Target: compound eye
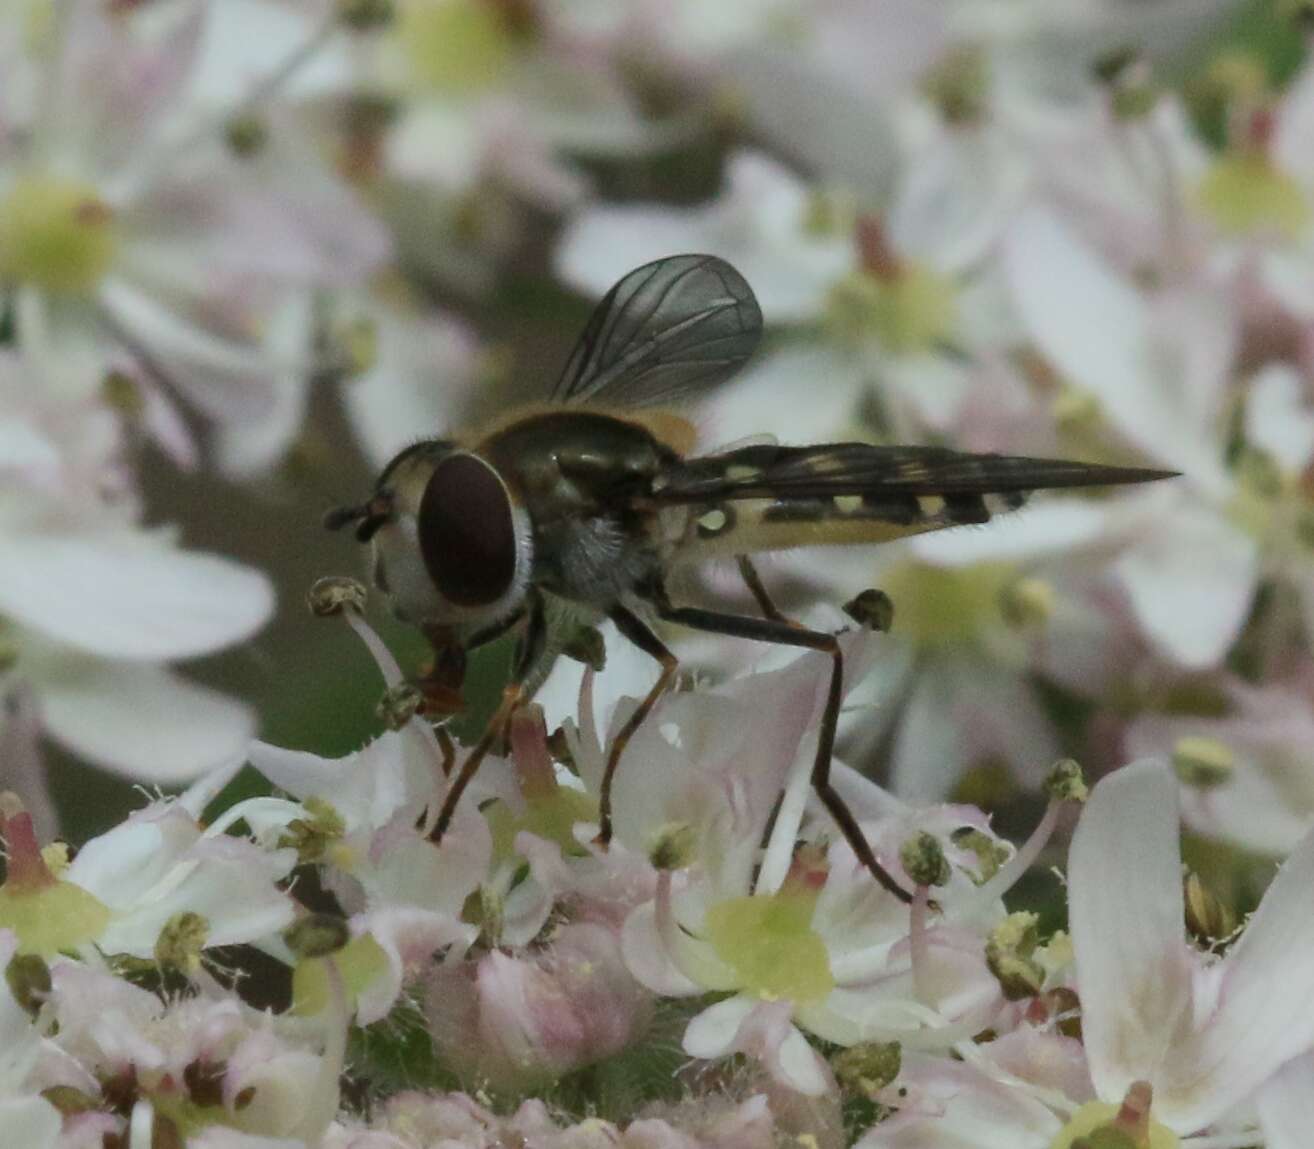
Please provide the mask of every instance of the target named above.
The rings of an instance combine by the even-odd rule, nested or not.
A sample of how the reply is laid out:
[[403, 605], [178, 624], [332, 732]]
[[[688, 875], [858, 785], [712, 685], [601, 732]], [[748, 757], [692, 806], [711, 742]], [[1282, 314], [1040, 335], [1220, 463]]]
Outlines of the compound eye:
[[510, 495], [494, 469], [476, 456], [457, 452], [438, 462], [422, 496], [418, 516], [418, 536], [423, 561], [438, 591], [452, 604], [467, 607], [488, 606], [503, 597], [512, 586], [516, 571], [517, 543]]

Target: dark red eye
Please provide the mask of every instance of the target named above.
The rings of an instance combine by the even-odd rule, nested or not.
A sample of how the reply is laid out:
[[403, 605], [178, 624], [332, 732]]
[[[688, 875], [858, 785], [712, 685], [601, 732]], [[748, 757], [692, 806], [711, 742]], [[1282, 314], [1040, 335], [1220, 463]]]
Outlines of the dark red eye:
[[471, 607], [484, 606], [497, 601], [510, 589], [515, 575], [517, 548], [510, 496], [494, 469], [474, 455], [456, 452], [438, 463], [426, 486], [419, 509], [418, 534], [423, 561], [440, 594], [454, 605]]

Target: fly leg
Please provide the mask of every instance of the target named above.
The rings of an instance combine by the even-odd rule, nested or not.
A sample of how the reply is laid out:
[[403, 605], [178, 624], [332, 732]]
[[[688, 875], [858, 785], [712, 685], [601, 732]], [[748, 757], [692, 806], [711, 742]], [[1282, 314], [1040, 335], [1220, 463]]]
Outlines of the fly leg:
[[740, 555], [735, 558], [739, 572], [763, 616], [767, 619], [778, 622], [797, 626], [779, 610], [765, 586], [754, 564], [748, 555]]
[[620, 759], [628, 743], [664, 693], [670, 688], [678, 667], [678, 659], [661, 641], [643, 621], [623, 606], [618, 605], [610, 612], [610, 617], [622, 635], [661, 664], [661, 671], [656, 682], [636, 709], [621, 727], [612, 743], [604, 769], [599, 796], [600, 829], [596, 842], [605, 849], [612, 837], [612, 785]]
[[504, 689], [501, 701], [480, 737], [452, 779], [429, 838], [435, 845], [440, 843], [451, 822], [460, 799], [485, 758], [504, 741], [513, 714], [526, 700], [525, 682], [542, 656], [546, 641], [546, 622], [541, 602], [536, 597], [529, 607], [527, 626], [510, 680]]
[[820, 651], [831, 656], [832, 669], [826, 702], [822, 717], [811, 779], [816, 795], [833, 819], [857, 857], [880, 885], [906, 904], [913, 899], [880, 864], [854, 815], [830, 781], [830, 770], [842, 698], [843, 658], [837, 636], [808, 629], [796, 623], [768, 618], [762, 619], [696, 608], [673, 606], [661, 592], [654, 599], [660, 617], [705, 632]]

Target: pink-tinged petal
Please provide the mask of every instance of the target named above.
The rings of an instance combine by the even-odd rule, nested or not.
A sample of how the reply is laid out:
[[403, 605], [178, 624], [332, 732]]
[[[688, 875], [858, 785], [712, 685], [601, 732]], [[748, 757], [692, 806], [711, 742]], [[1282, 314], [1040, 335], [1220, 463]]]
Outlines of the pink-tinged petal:
[[1284, 472], [1297, 473], [1304, 470], [1314, 456], [1314, 412], [1304, 400], [1304, 383], [1301, 374], [1291, 365], [1274, 363], [1267, 366], [1257, 373], [1251, 381], [1245, 409], [1245, 432], [1249, 442], [1267, 452]]
[[700, 986], [685, 975], [669, 956], [656, 920], [655, 903], [649, 902], [635, 908], [626, 919], [621, 933], [621, 947], [627, 966], [638, 981], [655, 992], [666, 996], [677, 997], [691, 996], [704, 992]]
[[683, 1048], [690, 1056], [712, 1059], [734, 1052], [745, 1053], [761, 1060], [773, 1078], [786, 1087], [809, 1096], [820, 1096], [833, 1090], [834, 1082], [827, 1065], [790, 1020], [791, 1007], [789, 1002], [762, 1002], [740, 995], [709, 1007], [691, 1021], [685, 1033]]
[[201, 0], [188, 0], [171, 11], [162, 29], [158, 24], [149, 34], [129, 18], [115, 20], [108, 5], [89, 3], [71, 4], [60, 26], [62, 40], [49, 73], [44, 113], [48, 119], [37, 143], [53, 140], [65, 154], [77, 154], [90, 171], [101, 176], [114, 172], [128, 157], [138, 156], [175, 110], [181, 90], [190, 77], [208, 4]]
[[1266, 1149], [1306, 1149], [1314, 1123], [1314, 1053], [1305, 1053], [1286, 1064], [1257, 1091], [1255, 1102]]
[[1155, 1084], [1156, 1113], [1165, 1056], [1174, 1061], [1179, 1055], [1173, 1040], [1187, 1021], [1191, 1002], [1190, 967], [1185, 942], [1176, 780], [1166, 765], [1146, 760], [1120, 769], [1094, 786], [1071, 843], [1068, 872], [1069, 915], [1082, 1008], [1083, 1037], [1097, 1094], [1104, 1100], [1121, 1100], [1132, 1082], [1145, 1079]]
[[1064, 378], [1093, 395], [1121, 435], [1151, 458], [1181, 470], [1210, 492], [1225, 491], [1228, 485], [1214, 428], [1183, 419], [1191, 413], [1191, 393], [1202, 385], [1200, 370], [1185, 378], [1189, 355], [1171, 366], [1156, 342], [1154, 324], [1157, 317], [1149, 299], [1113, 271], [1048, 210], [1034, 209], [1022, 214], [1006, 238], [1004, 249], [1005, 266], [1025, 328], [1038, 347]]
[[111, 531], [74, 535], [30, 531], [8, 534], [0, 551], [0, 611], [19, 624], [80, 650], [109, 658], [153, 660], [178, 659], [210, 653], [248, 638], [266, 621], [273, 607], [273, 591], [265, 575], [221, 557], [173, 549], [166, 539], [145, 532]]
[[243, 754], [255, 732], [255, 717], [248, 705], [191, 682], [163, 668], [139, 664], [55, 656], [42, 659], [42, 676], [38, 689], [45, 730], [51, 737], [87, 760], [132, 778], [167, 785], [182, 783]]
[[1147, 714], [1136, 719], [1125, 731], [1125, 745], [1131, 757], [1171, 757], [1180, 738], [1203, 738], [1218, 741], [1232, 754], [1235, 765], [1221, 784], [1183, 790], [1183, 812], [1186, 822], [1200, 834], [1233, 842], [1250, 851], [1280, 857], [1290, 853], [1314, 824], [1314, 760], [1308, 748], [1314, 747], [1314, 715], [1304, 692], [1276, 682], [1256, 690], [1231, 681], [1225, 684], [1232, 705], [1227, 716], [1218, 719]]
[[1239, 941], [1225, 959], [1218, 984], [1216, 1008], [1187, 1039], [1173, 1049], [1155, 1083], [1155, 1109], [1165, 1123], [1182, 1132], [1212, 1124], [1224, 1112], [1251, 1095], [1281, 1064], [1314, 1047], [1314, 836], [1308, 835], [1278, 872]]
[[875, 1126], [855, 1144], [858, 1149], [1047, 1149], [1062, 1125], [1057, 1116], [1023, 1090], [1000, 1083], [973, 1066], [941, 1058], [932, 1059], [905, 1055], [904, 1068], [895, 1085], [885, 1092], [897, 1112]]
[[41, 715], [38, 700], [30, 683], [20, 681], [0, 695], [0, 788], [16, 793], [31, 817], [39, 841], [48, 841], [57, 835], [59, 824], [58, 816], [49, 793], [47, 770], [40, 751]]
[[352, 923], [356, 932], [367, 932], [381, 947], [388, 960], [388, 974], [377, 978], [358, 995], [356, 1020], [360, 1025], [367, 1025], [386, 1017], [398, 999], [407, 980], [422, 973], [438, 949], [453, 945], [466, 949], [478, 936], [478, 928], [447, 914], [407, 907], [388, 907], [368, 914]]
[[980, 1053], [992, 1063], [1015, 1077], [1033, 1085], [1052, 1090], [1074, 1101], [1083, 1102], [1096, 1099], [1085, 1052], [1079, 1039], [1062, 1035], [1056, 1032], [1039, 1030], [1025, 1024], [980, 1048]]
[[1127, 549], [1113, 565], [1113, 573], [1124, 588], [1145, 634], [1164, 655], [1185, 668], [1199, 670], [1216, 667], [1236, 640], [1248, 615], [1259, 576], [1259, 554], [1256, 541], [1211, 509], [1182, 501], [1171, 507], [1165, 503], [1163, 521]]

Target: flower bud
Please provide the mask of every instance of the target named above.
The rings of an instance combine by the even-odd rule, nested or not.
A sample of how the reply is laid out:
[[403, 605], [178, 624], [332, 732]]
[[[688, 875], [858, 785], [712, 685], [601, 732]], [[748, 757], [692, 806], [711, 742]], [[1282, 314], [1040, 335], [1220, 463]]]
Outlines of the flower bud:
[[432, 1034], [444, 1060], [465, 1078], [486, 1080], [496, 1087], [520, 1088], [557, 1077], [612, 1055], [629, 1045], [647, 1024], [651, 1000], [626, 969], [613, 933], [601, 925], [577, 923], [562, 927], [551, 946], [519, 957], [493, 950], [473, 962], [439, 968], [430, 983], [425, 1003]]

